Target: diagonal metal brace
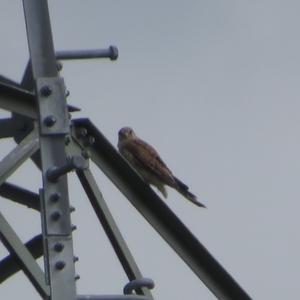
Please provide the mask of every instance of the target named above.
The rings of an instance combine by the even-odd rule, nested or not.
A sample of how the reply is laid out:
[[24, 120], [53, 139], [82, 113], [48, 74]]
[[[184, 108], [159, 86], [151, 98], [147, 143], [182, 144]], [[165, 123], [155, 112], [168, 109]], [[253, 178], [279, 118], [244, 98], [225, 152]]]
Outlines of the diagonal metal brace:
[[15, 202], [26, 206], [35, 210], [40, 211], [40, 201], [39, 196], [38, 194], [8, 182], [4, 182], [0, 187], [0, 196], [4, 197]]
[[[10, 254], [4, 258], [0, 261], [0, 284], [10, 277], [22, 269], [20, 265], [16, 259], [16, 257], [14, 254]], [[25, 246], [29, 251], [33, 257], [33, 258], [37, 259], [43, 255], [43, 243], [42, 236], [41, 234], [36, 236], [27, 242], [26, 242]]]
[[37, 111], [34, 104], [34, 94], [20, 87], [6, 83], [0, 82], [0, 108], [16, 113], [20, 114], [33, 119], [37, 117]]
[[[130, 251], [109, 210], [107, 206], [92, 174], [90, 170], [86, 169], [87, 170], [78, 170], [77, 174], [86, 193], [93, 207], [95, 212], [105, 231], [120, 261], [129, 279], [129, 280], [142, 279], [143, 277]], [[153, 299], [151, 292], [147, 288], [136, 286], [136, 293], [147, 296], [149, 300]]]
[[33, 130], [25, 139], [21, 141], [19, 145], [18, 145], [5, 157], [0, 162], [0, 185], [26, 160], [34, 154], [39, 148], [39, 141], [36, 130]]
[[[211, 291], [218, 299], [227, 300], [238, 299], [249, 300], [251, 299], [232, 277], [196, 238], [182, 222], [140, 177], [116, 151], [115, 149], [94, 125], [87, 119], [78, 119], [73, 122], [75, 132], [83, 127], [86, 131], [86, 137], [93, 137], [95, 143], [85, 148], [89, 152], [91, 158], [111, 180], [128, 199], [132, 204], [164, 239]], [[73, 132], [73, 138], [84, 145], [84, 138]]]
[[16, 258], [22, 269], [42, 297], [45, 298], [49, 296], [50, 291], [49, 286], [47, 286], [45, 282], [45, 278], [44, 274], [39, 266], [28, 250], [23, 244], [18, 236], [0, 212], [0, 238], [5, 246], [11, 254], [15, 255]]

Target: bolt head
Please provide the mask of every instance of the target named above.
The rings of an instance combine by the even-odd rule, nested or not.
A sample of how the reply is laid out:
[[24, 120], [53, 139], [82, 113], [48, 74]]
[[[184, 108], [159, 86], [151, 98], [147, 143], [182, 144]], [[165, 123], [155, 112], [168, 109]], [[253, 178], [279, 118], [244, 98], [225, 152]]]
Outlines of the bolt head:
[[76, 132], [77, 136], [80, 137], [86, 137], [88, 133], [87, 129], [83, 127], [82, 127], [76, 130]]
[[50, 86], [46, 85], [42, 87], [40, 91], [42, 96], [47, 97], [49, 97], [52, 93], [52, 88]]
[[86, 159], [89, 159], [91, 155], [90, 151], [86, 150], [83, 150], [81, 153], [82, 157]]
[[64, 269], [64, 268], [66, 264], [64, 261], [57, 261], [55, 265], [55, 267], [57, 270], [61, 270]]
[[112, 61], [117, 60], [118, 56], [118, 48], [115, 46], [111, 46], [109, 47], [110, 53], [110, 58]]
[[55, 124], [57, 120], [55, 116], [51, 115], [49, 116], [48, 116], [44, 119], [44, 123], [47, 127], [51, 127]]
[[77, 156], [73, 156], [71, 159], [72, 164], [75, 169], [84, 169], [86, 162], [85, 164], [85, 160], [82, 156], [76, 155]]
[[69, 145], [71, 141], [71, 140], [70, 136], [66, 136], [65, 139], [65, 145]]
[[78, 275], [75, 276], [75, 281], [79, 280], [80, 278], [80, 276]]
[[61, 197], [61, 194], [59, 193], [54, 193], [52, 194], [51, 194], [49, 198], [51, 202], [55, 203], [59, 201]]
[[59, 61], [57, 61], [57, 71], [60, 72], [63, 68], [63, 64]]
[[88, 139], [88, 143], [89, 145], [93, 145], [95, 142], [95, 138], [93, 136], [89, 136]]
[[60, 242], [57, 242], [54, 246], [54, 250], [57, 252], [61, 252], [64, 248], [64, 244]]
[[51, 214], [51, 219], [54, 221], [58, 221], [60, 219], [61, 215], [62, 214], [58, 211], [56, 211]]

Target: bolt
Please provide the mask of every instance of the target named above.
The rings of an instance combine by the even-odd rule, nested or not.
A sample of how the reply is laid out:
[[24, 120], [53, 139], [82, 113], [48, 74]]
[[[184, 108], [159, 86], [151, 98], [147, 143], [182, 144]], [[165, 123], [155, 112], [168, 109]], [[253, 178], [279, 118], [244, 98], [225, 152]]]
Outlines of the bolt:
[[59, 61], [57, 61], [57, 71], [60, 72], [63, 68], [63, 64]]
[[62, 214], [58, 211], [56, 211], [51, 214], [51, 219], [54, 221], [58, 221], [60, 219], [61, 215]]
[[70, 162], [73, 166], [74, 169], [81, 169], [81, 170], [86, 168], [85, 160], [82, 157], [78, 155], [71, 157]]
[[112, 61], [117, 60], [118, 56], [118, 48], [114, 46], [110, 46], [109, 48], [110, 52], [110, 56], [109, 56]]
[[70, 213], [74, 212], [76, 210], [75, 207], [71, 206], [70, 207]]
[[50, 201], [54, 203], [58, 202], [61, 197], [61, 194], [59, 193], [53, 193], [52, 195], [51, 193], [49, 200], [50, 198]]
[[74, 231], [78, 228], [77, 227], [76, 225], [71, 225], [71, 230]]
[[65, 97], [68, 97], [70, 95], [70, 91], [68, 90], [66, 90], [65, 93]]
[[48, 127], [51, 127], [55, 124], [57, 120], [55, 116], [51, 115], [47, 116], [44, 120], [44, 124]]
[[79, 258], [76, 256], [74, 256], [73, 260], [74, 264], [75, 262], [79, 261]]
[[75, 281], [80, 279], [80, 275], [76, 275], [75, 277]]
[[46, 85], [42, 87], [40, 91], [42, 96], [47, 97], [51, 95], [52, 94], [52, 90], [50, 86], [48, 85]]
[[66, 264], [64, 261], [57, 261], [55, 265], [55, 267], [57, 270], [61, 270], [64, 269], [64, 268]]
[[68, 158], [65, 164], [59, 167], [55, 166], [49, 168], [47, 171], [46, 175], [48, 180], [54, 182], [58, 180], [60, 176], [64, 175], [68, 172], [78, 169], [82, 170], [86, 168], [86, 163], [83, 157], [79, 156], [73, 156], [69, 158]]
[[54, 250], [57, 252], [61, 252], [64, 248], [64, 244], [60, 242], [57, 242], [54, 246]]
[[70, 136], [66, 136], [65, 139], [65, 145], [69, 145], [69, 144], [71, 140]]
[[83, 150], [81, 153], [82, 157], [86, 159], [89, 159], [90, 157], [90, 151], [86, 150]]
[[88, 140], [88, 144], [91, 145], [93, 145], [95, 142], [95, 138], [93, 136], [89, 136]]
[[87, 129], [83, 127], [79, 128], [76, 132], [78, 137], [85, 137], [88, 133]]

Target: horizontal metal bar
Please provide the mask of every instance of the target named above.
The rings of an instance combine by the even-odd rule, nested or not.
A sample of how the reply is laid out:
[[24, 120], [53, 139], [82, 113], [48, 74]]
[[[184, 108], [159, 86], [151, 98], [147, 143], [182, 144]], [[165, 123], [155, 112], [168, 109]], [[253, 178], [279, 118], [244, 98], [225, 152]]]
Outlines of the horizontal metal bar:
[[[20, 85], [14, 84], [7, 82], [0, 82], [0, 108], [15, 113], [22, 115], [31, 119], [37, 119], [37, 111], [38, 111], [35, 99], [35, 94], [32, 92], [25, 89]], [[75, 112], [80, 111], [80, 109], [72, 105], [68, 105], [68, 112]]]
[[[218, 299], [237, 300], [241, 299], [246, 300], [251, 299], [247, 294], [230, 275], [208, 251], [181, 221], [169, 208], [140, 177], [118, 153], [115, 149], [109, 142], [88, 119], [74, 120], [75, 132], [85, 127], [86, 137], [93, 137], [93, 143], [87, 147], [92, 159], [112, 181], [133, 205], [176, 252], [211, 291]], [[72, 135], [76, 138], [76, 132]]]
[[33, 130], [25, 139], [20, 142], [20, 144], [15, 147], [11, 152], [0, 161], [0, 186], [24, 161], [36, 152], [39, 148], [39, 139], [38, 139], [36, 130]]
[[[92, 174], [89, 169], [86, 170], [81, 170], [76, 172], [86, 193], [93, 207], [95, 212], [105, 231], [120, 261], [127, 275], [129, 280], [142, 279], [143, 277], [129, 249], [110, 212], [107, 206]], [[150, 291], [146, 288], [138, 288], [137, 293], [142, 295], [146, 295], [148, 299], [153, 299]]]
[[0, 85], [0, 108], [7, 110], [11, 112], [17, 113], [33, 119], [37, 117], [37, 111], [35, 103], [35, 98], [34, 94], [17, 86], [1, 82]]
[[[18, 262], [15, 255], [11, 254], [6, 257], [0, 261], [0, 283], [4, 282], [7, 279], [16, 273], [21, 270], [20, 264]], [[43, 254], [43, 244], [42, 235], [37, 235], [25, 244], [25, 246], [28, 250], [34, 259], [36, 259], [42, 256]]]
[[0, 187], [0, 196], [1, 196], [13, 201], [26, 206], [35, 210], [40, 211], [40, 201], [39, 196], [38, 194], [25, 189], [13, 184], [6, 182], [4, 182]]
[[2, 83], [14, 86], [19, 87], [19, 84], [16, 82], [2, 75], [0, 75], [0, 84], [2, 84]]
[[57, 59], [65, 60], [82, 59], [106, 58], [110, 58], [112, 60], [116, 60], [118, 57], [118, 49], [114, 46], [110, 46], [109, 48], [105, 49], [101, 49], [81, 50], [71, 50], [57, 51], [55, 55]]
[[20, 239], [0, 212], [0, 238], [5, 246], [11, 254], [13, 254], [22, 269], [32, 283], [43, 298], [48, 297], [50, 292], [49, 286], [46, 285], [45, 281], [45, 277], [42, 271], [37, 263], [26, 247], [25, 247]]

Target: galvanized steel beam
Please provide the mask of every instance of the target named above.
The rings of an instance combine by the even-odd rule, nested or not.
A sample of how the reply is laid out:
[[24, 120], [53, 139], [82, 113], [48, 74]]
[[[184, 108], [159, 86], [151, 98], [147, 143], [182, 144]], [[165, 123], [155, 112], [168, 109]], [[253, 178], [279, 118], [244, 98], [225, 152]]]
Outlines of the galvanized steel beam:
[[40, 202], [39, 195], [35, 193], [23, 188], [11, 183], [5, 182], [0, 186], [0, 196], [4, 197], [10, 200], [15, 202], [26, 206], [35, 210], [40, 211]]
[[[74, 126], [73, 137], [85, 146], [89, 153], [91, 158], [102, 170], [128, 199], [131, 203], [144, 217], [203, 282], [218, 299], [229, 300], [249, 300], [251, 299], [247, 294], [230, 275], [208, 251], [169, 208], [129, 165], [118, 153], [115, 149], [109, 142], [88, 119], [79, 119], [74, 121]], [[85, 132], [84, 137], [79, 133]]]
[[0, 161], [0, 186], [23, 162], [34, 154], [39, 148], [39, 143], [36, 130], [34, 130], [23, 140], [6, 156]]
[[37, 117], [37, 111], [34, 103], [35, 99], [34, 94], [28, 91], [14, 85], [9, 84], [0, 82], [0, 108], [12, 112], [25, 116], [29, 118], [33, 119]]
[[[6, 257], [0, 261], [0, 283], [4, 282], [7, 279], [19, 271], [23, 269], [21, 265], [18, 261], [16, 255], [12, 254], [11, 254]], [[35, 260], [43, 255], [43, 242], [42, 235], [37, 235], [25, 244], [25, 246], [30, 253]]]
[[46, 283], [44, 274], [28, 250], [8, 223], [0, 211], [0, 238], [10, 253], [14, 255], [17, 261], [24, 272], [30, 280], [34, 286], [43, 298], [49, 297], [49, 287]]
[[[98, 219], [102, 225], [123, 267], [126, 273], [129, 280], [142, 279], [143, 277], [126, 243], [111, 214], [103, 197], [91, 172], [89, 169], [77, 171], [77, 174], [86, 193], [93, 207]], [[136, 290], [137, 294], [145, 295], [149, 300], [153, 299], [151, 292], [146, 288]]]
[[54, 51], [47, 0], [23, 0], [25, 19], [29, 49], [33, 82], [35, 83], [35, 95], [37, 99], [39, 115], [38, 116], [40, 139], [40, 149], [41, 165], [43, 181], [43, 189], [40, 191], [42, 222], [44, 242], [44, 257], [47, 282], [50, 286], [50, 300], [74, 300], [76, 297], [75, 274], [74, 260], [70, 214], [70, 208], [68, 194], [67, 178], [65, 174], [56, 181], [49, 180], [47, 173], [51, 168], [64, 166], [67, 162], [65, 150], [65, 137], [69, 130], [69, 124], [67, 108], [65, 97], [65, 87], [62, 78], [58, 78], [57, 65]]

